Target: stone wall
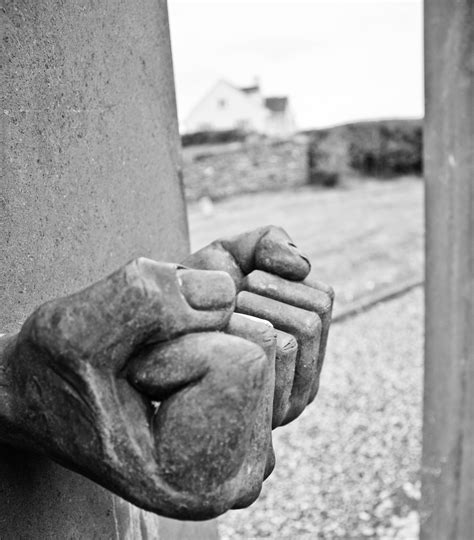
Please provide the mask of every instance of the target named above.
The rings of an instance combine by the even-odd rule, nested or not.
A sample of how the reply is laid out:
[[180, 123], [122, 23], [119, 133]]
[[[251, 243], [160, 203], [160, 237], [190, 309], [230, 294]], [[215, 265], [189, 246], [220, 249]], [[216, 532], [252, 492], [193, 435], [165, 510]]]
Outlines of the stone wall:
[[290, 188], [308, 184], [334, 188], [345, 176], [356, 177], [393, 178], [409, 174], [422, 175], [422, 120], [401, 119], [359, 122], [325, 129], [308, 131], [286, 141], [278, 141], [261, 138], [239, 142], [186, 146], [183, 150], [183, 163], [186, 200], [194, 201], [206, 196], [214, 200], [242, 193]]
[[234, 143], [223, 145], [188, 147], [183, 150], [183, 164], [185, 191], [187, 200], [194, 201], [204, 197], [209, 197], [214, 200], [220, 199], [234, 194], [289, 188], [307, 184], [307, 141], [305, 137], [297, 137], [288, 141], [257, 140], [252, 142]]

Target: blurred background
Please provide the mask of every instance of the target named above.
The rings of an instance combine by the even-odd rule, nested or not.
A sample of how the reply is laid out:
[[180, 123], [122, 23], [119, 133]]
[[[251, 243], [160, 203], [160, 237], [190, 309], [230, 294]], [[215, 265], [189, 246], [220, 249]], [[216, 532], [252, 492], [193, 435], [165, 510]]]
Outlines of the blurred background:
[[275, 432], [276, 469], [263, 488], [262, 497], [248, 509], [230, 512], [218, 521], [222, 538], [250, 539], [255, 538], [381, 538], [414, 539], [418, 536], [419, 464], [421, 449], [423, 250], [422, 117], [423, 113], [422, 8], [421, 0], [282, 0], [201, 1], [168, 0], [178, 108], [183, 151], [183, 173], [193, 250], [217, 238], [268, 224], [282, 225], [313, 262], [313, 274], [336, 289], [335, 315], [319, 395], [298, 421]]

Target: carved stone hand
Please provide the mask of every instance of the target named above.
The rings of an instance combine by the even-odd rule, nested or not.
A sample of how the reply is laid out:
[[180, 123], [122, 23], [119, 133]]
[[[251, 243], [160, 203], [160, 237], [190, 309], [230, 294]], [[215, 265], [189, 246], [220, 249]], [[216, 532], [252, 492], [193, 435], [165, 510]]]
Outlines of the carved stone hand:
[[[270, 374], [269, 361], [260, 347], [244, 339], [216, 332], [227, 325], [234, 306], [235, 287], [226, 273], [187, 270], [145, 259], [134, 261], [105, 279], [74, 295], [44, 304], [27, 320], [19, 334], [9, 339], [3, 355], [1, 439], [48, 455], [62, 464], [87, 476], [140, 506], [167, 516], [198, 519], [214, 516], [228, 509], [239, 497], [241, 487], [235, 479], [244, 461], [262, 390]], [[156, 372], [148, 379], [144, 372], [151, 361], [156, 363]], [[158, 411], [151, 400], [160, 400]]]
[[[316, 392], [332, 302], [331, 291], [320, 284], [315, 289], [300, 281], [309, 272], [309, 263], [297, 253], [282, 231], [270, 228], [213, 244], [185, 261], [192, 266], [225, 271], [204, 272], [143, 259], [135, 260], [105, 279], [76, 294], [44, 304], [26, 322], [18, 335], [0, 339], [0, 440], [46, 454], [62, 464], [85, 475], [141, 507], [166, 516], [182, 519], [206, 519], [220, 514], [230, 508], [248, 505], [259, 495], [262, 481], [272, 469], [271, 426], [286, 422], [299, 413]], [[233, 313], [236, 298], [239, 311], [272, 321], [276, 329]]]
[[308, 276], [311, 268], [309, 260], [298, 250], [284, 230], [273, 226], [268, 226], [235, 237], [218, 240], [184, 260], [185, 265], [194, 268], [225, 271], [232, 276], [237, 289], [236, 311], [270, 321], [276, 330], [277, 342], [276, 380], [273, 410], [273, 428], [294, 420], [316, 396], [326, 347], [334, 297], [332, 288]]
[[[320, 282], [308, 277], [311, 267], [307, 258], [298, 250], [284, 230], [269, 226], [230, 238], [220, 239], [185, 259], [184, 264], [190, 267], [213, 270], [223, 270], [232, 276], [238, 292], [235, 311], [269, 321], [273, 327], [275, 377], [272, 396], [266, 400], [272, 402], [272, 428], [278, 427], [295, 419], [316, 396], [326, 347], [334, 297], [332, 288]], [[255, 434], [254, 439], [260, 441], [259, 452], [253, 451], [253, 466], [247, 469], [247, 479], [244, 485], [253, 487], [233, 507], [238, 508], [250, 504], [259, 495], [262, 481], [273, 469], [275, 460], [270, 433], [270, 423], [262, 419], [256, 423], [260, 439]], [[249, 339], [250, 329], [258, 324], [249, 320], [246, 324], [246, 333], [237, 333]], [[229, 326], [232, 331], [236, 331], [234, 322], [238, 315], [234, 315]], [[262, 436], [267, 433], [265, 446]], [[271, 354], [267, 346], [267, 355]]]

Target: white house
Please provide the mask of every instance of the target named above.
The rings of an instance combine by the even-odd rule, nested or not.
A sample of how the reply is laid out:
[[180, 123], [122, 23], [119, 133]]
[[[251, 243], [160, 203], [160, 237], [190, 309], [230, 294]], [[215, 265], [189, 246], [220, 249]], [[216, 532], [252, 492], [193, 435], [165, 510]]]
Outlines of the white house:
[[200, 131], [219, 131], [237, 129], [265, 134], [276, 137], [287, 137], [295, 133], [296, 128], [293, 114], [287, 97], [262, 97], [259, 84], [249, 87], [239, 88], [224, 80], [219, 80], [211, 89], [197, 104], [192, 110], [183, 123], [183, 132], [188, 133]]

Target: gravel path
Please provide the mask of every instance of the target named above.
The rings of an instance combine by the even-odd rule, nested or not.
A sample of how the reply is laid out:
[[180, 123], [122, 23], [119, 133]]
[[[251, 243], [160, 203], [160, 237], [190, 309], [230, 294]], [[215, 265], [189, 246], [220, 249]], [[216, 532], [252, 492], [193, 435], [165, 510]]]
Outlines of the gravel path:
[[277, 459], [276, 469], [265, 485], [260, 499], [249, 509], [229, 512], [218, 521], [222, 540], [269, 538], [277, 540], [363, 538], [415, 540], [418, 524], [416, 509], [419, 498], [419, 464], [421, 449], [422, 339], [422, 293], [419, 288], [400, 298], [377, 306], [363, 314], [336, 325], [332, 329], [320, 392], [316, 400], [295, 423], [275, 431], [274, 442]]

